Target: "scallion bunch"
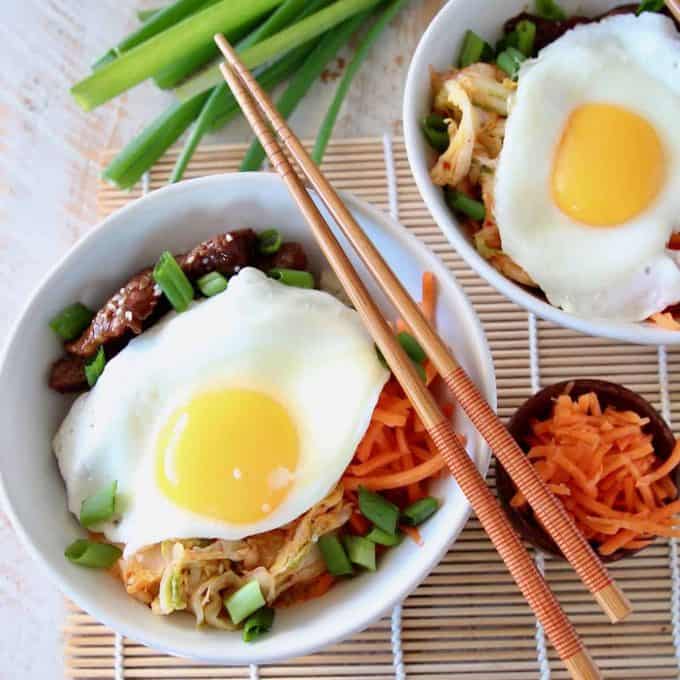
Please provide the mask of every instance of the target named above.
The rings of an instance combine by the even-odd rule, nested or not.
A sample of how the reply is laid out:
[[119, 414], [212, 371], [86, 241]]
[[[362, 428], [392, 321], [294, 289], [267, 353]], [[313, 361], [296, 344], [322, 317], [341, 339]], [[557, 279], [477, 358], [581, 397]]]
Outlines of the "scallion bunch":
[[[235, 46], [245, 64], [254, 71], [263, 88], [270, 90], [287, 81], [288, 85], [276, 104], [283, 115], [289, 116], [338, 52], [366, 26], [319, 132], [314, 153], [317, 163], [321, 160], [349, 86], [370, 48], [391, 20], [409, 0], [175, 0], [167, 6], [138, 12], [141, 26], [110, 49], [92, 65], [92, 73], [70, 89], [76, 101], [85, 111], [90, 111], [149, 78], [161, 89], [171, 89], [178, 100], [153, 121], [117, 155], [104, 171], [104, 178], [123, 189], [131, 188], [187, 130], [191, 129], [170, 179], [173, 183], [182, 179], [189, 162], [204, 135], [220, 128], [239, 114], [239, 107], [219, 73], [218, 52], [212, 38], [217, 33], [223, 33]], [[241, 170], [259, 169], [265, 154], [255, 142], [242, 163]]]

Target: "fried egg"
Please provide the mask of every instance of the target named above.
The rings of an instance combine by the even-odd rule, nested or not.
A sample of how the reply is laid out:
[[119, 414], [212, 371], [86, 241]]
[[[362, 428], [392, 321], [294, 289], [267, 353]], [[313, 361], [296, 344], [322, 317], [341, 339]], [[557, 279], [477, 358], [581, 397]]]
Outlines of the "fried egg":
[[495, 212], [504, 251], [533, 278], [553, 304], [583, 317], [637, 322], [680, 300], [680, 271], [672, 253], [665, 249], [672, 231], [680, 230], [680, 37], [671, 20], [660, 14], [613, 16], [595, 24], [576, 27], [523, 65], [511, 107], [495, 180]]
[[107, 366], [93, 389], [76, 400], [54, 439], [53, 446], [67, 490], [69, 510], [78, 516], [82, 500], [114, 481], [118, 482], [117, 517], [95, 528], [110, 540], [126, 544], [126, 553], [168, 538], [210, 538], [237, 539], [277, 528], [298, 517], [328, 494], [342, 475], [366, 429], [381, 390], [389, 374], [378, 359], [373, 342], [361, 324], [357, 313], [327, 293], [285, 286], [248, 267], [231, 280], [225, 293], [193, 304], [182, 314], [173, 313], [129, 343]]

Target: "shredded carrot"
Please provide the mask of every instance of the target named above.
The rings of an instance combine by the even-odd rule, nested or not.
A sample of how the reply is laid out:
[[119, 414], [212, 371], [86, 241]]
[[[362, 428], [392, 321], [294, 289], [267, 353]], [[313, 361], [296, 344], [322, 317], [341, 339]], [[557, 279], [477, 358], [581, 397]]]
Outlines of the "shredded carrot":
[[416, 527], [411, 526], [407, 525], [399, 525], [400, 530], [415, 542], [419, 546], [423, 546], [423, 540], [419, 531]]
[[671, 330], [675, 331], [680, 330], [680, 323], [678, 323], [670, 312], [660, 313], [662, 312], [651, 315], [650, 320], [655, 324], [661, 328], [667, 330]]
[[412, 483], [421, 481], [430, 477], [441, 470], [446, 464], [442, 456], [438, 454], [427, 461], [415, 466], [410, 470], [389, 474], [383, 475], [359, 477], [345, 476], [343, 480], [345, 487], [352, 490], [362, 486], [375, 491], [400, 488], [405, 487]]
[[377, 454], [363, 463], [351, 465], [347, 468], [347, 472], [351, 475], [361, 477], [380, 469], [400, 459], [405, 454], [400, 451], [388, 451], [388, 452]]
[[[357, 504], [357, 489], [361, 486], [376, 491], [388, 491], [387, 497], [401, 507], [425, 497], [428, 493], [428, 480], [447, 474], [446, 465], [405, 393], [395, 378], [391, 377], [384, 386], [372, 415], [369, 425], [342, 480], [347, 500], [356, 508]], [[434, 322], [437, 292], [436, 278], [426, 271], [422, 279], [422, 309], [429, 321]], [[454, 407], [450, 399], [433, 388], [432, 392], [443, 414], [449, 419], [454, 415]], [[349, 527], [355, 533], [364, 535], [368, 528], [362, 515], [357, 510], [350, 516]], [[427, 358], [424, 363], [427, 387], [431, 387], [438, 375], [433, 363]], [[418, 531], [412, 527], [403, 527], [403, 531], [421, 545], [422, 540]], [[398, 319], [394, 325], [396, 333], [409, 330], [403, 320]], [[556, 480], [556, 492], [567, 494], [569, 489], [561, 487]], [[465, 436], [458, 434], [458, 439], [465, 445]]]
[[310, 599], [320, 597], [327, 593], [333, 584], [335, 580], [333, 576], [330, 573], [326, 572], [319, 576], [307, 591]]
[[383, 409], [384, 408], [377, 407], [374, 411], [372, 416], [373, 420], [381, 423], [390, 427], [405, 427], [407, 418], [404, 414], [397, 413]]
[[422, 299], [421, 306], [423, 313], [426, 318], [432, 325], [434, 324], [436, 303], [437, 287], [437, 282], [432, 272], [425, 271], [422, 276]]
[[354, 511], [350, 517], [349, 522], [350, 526], [354, 533], [358, 535], [363, 536], [370, 530], [370, 523], [360, 512]]
[[678, 442], [675, 447], [671, 455], [664, 463], [651, 473], [638, 480], [637, 485], [638, 487], [650, 484], [657, 481], [666, 476], [680, 463], [680, 442]]
[[371, 454], [373, 445], [375, 444], [384, 427], [382, 423], [373, 420], [369, 425], [367, 430], [362, 440], [359, 444], [356, 451], [355, 456], [359, 461], [366, 461]]
[[[541, 421], [531, 421], [531, 432], [527, 438], [529, 446], [528, 457], [550, 489], [561, 498], [563, 504], [585, 536], [598, 546], [601, 555], [610, 555], [621, 549], [634, 549], [645, 546], [656, 536], [680, 537], [680, 518], [675, 517], [680, 511], [677, 487], [669, 476], [680, 463], [680, 443], [676, 444], [670, 458], [660, 463], [655, 455], [651, 436], [643, 430], [650, 420], [632, 411], [618, 411], [610, 406], [603, 408], [594, 392], [573, 399], [565, 393], [555, 400], [551, 417]], [[510, 502], [513, 507], [524, 508], [528, 502], [518, 490]]]
[[407, 332], [410, 330], [409, 329], [405, 322], [400, 318], [399, 317], [396, 321], [395, 326], [395, 330], [397, 334], [403, 332]]

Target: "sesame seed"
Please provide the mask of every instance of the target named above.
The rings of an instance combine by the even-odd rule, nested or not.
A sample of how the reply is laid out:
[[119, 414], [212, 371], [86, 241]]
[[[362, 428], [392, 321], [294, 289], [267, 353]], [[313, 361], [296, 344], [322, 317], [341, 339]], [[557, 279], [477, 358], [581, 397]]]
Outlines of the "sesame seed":
[[242, 474], [239, 468], [234, 468], [233, 471], [233, 476], [235, 480], [241, 479], [242, 475]]
[[270, 505], [265, 503], [261, 507], [262, 512], [268, 513], [271, 509]]

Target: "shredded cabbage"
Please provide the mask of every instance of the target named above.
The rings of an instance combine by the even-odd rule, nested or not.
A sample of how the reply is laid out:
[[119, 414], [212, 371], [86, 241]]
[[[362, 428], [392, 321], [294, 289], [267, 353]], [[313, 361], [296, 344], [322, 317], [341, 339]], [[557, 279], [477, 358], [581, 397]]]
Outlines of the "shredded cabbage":
[[253, 578], [257, 579], [268, 605], [273, 604], [280, 595], [293, 586], [317, 578], [327, 569], [316, 544], [318, 537], [338, 528], [349, 520], [353, 508], [344, 499], [342, 486], [338, 485], [329, 495], [302, 516], [285, 527], [237, 541], [215, 540], [170, 540], [141, 549], [129, 557], [119, 561], [120, 576], [128, 593], [150, 606], [155, 614], [167, 615], [184, 609], [194, 614], [197, 624], [228, 630], [235, 629], [223, 605], [224, 599]]

